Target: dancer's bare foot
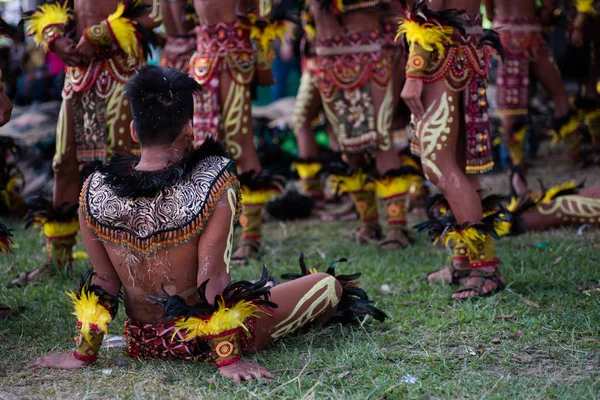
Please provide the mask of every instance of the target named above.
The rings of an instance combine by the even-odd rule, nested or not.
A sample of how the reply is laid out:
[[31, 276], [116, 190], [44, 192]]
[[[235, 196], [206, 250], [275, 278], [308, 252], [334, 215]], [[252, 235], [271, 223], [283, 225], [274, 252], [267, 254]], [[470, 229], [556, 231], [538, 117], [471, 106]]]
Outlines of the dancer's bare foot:
[[497, 267], [492, 267], [488, 268], [482, 267], [481, 268], [473, 269], [467, 281], [452, 297], [453, 300], [463, 300], [472, 297], [483, 297], [492, 295], [504, 289], [506, 285], [506, 281]]
[[260, 241], [256, 240], [252, 240], [244, 239], [231, 258], [231, 264], [236, 265], [244, 265], [248, 263], [250, 259], [257, 258], [259, 253], [260, 247]]
[[355, 234], [356, 239], [357, 243], [361, 245], [380, 240], [382, 236], [381, 227], [377, 225], [361, 225], [357, 230]]
[[523, 178], [521, 174], [517, 173], [515, 173], [511, 175], [511, 186], [516, 196], [519, 196], [527, 190], [527, 185]]
[[381, 243], [381, 247], [386, 250], [403, 249], [408, 247], [413, 243], [402, 228], [390, 228], [386, 236], [385, 240]]
[[427, 276], [428, 281], [432, 283], [445, 283], [451, 285], [464, 284], [467, 280], [471, 272], [468, 259], [464, 261], [458, 260], [453, 260], [449, 267], [430, 273]]
[[[37, 281], [50, 276], [55, 272], [55, 264], [49, 262], [34, 270], [21, 273], [8, 284], [7, 287], [10, 288], [23, 286], [29, 283]], [[68, 276], [71, 277], [72, 269], [72, 264], [70, 263], [66, 265]]]

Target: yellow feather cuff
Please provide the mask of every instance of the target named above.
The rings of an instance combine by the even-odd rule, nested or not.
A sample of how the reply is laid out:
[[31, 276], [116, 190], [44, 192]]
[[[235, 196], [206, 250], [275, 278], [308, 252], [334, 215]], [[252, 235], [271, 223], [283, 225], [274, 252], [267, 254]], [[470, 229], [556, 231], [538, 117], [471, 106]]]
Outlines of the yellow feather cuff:
[[64, 4], [45, 4], [40, 6], [27, 20], [27, 34], [32, 36], [37, 46], [43, 46], [45, 50], [48, 50], [49, 41], [54, 35], [59, 34], [55, 31], [53, 31], [49, 28], [56, 27], [60, 30], [63, 30], [66, 23], [73, 18], [67, 5], [66, 0]]
[[43, 223], [42, 230], [45, 236], [51, 238], [62, 237], [74, 235], [79, 231], [79, 222], [78, 218], [68, 222], [55, 222], [57, 221], [47, 222]]
[[108, 325], [112, 319], [111, 315], [108, 309], [101, 305], [99, 296], [87, 289], [87, 287], [83, 287], [79, 296], [73, 292], [68, 292], [67, 295], [71, 298], [74, 308], [73, 314], [81, 324], [81, 332], [85, 340], [89, 342], [91, 341], [91, 331], [97, 327], [97, 329], [105, 334], [108, 334]]
[[259, 190], [251, 190], [246, 187], [242, 187], [242, 205], [255, 205], [264, 204], [268, 202], [272, 198], [278, 195], [279, 193], [278, 191], [273, 189]]
[[320, 172], [322, 168], [322, 164], [317, 162], [313, 163], [300, 162], [293, 164], [293, 168], [298, 174], [301, 179], [309, 179], [313, 178]]
[[375, 184], [377, 196], [380, 198], [385, 199], [404, 194], [408, 192], [413, 183], [411, 176], [397, 176], [395, 177], [388, 177], [376, 180]]
[[372, 182], [368, 182], [368, 176], [363, 173], [356, 173], [350, 176], [331, 176], [332, 182], [338, 189], [339, 194], [350, 193], [368, 190], [374, 190], [374, 186]]
[[476, 229], [472, 227], [463, 229], [449, 232], [443, 235], [442, 239], [445, 246], [447, 246], [451, 242], [461, 242], [465, 244], [469, 249], [475, 253], [479, 251], [476, 244], [482, 243], [485, 239], [485, 235], [480, 232]]
[[594, 7], [594, 0], [576, 0], [576, 6], [577, 12], [585, 14], [594, 15], [598, 14], [597, 13]]
[[127, 18], [123, 18], [122, 15], [126, 7], [120, 2], [118, 5], [116, 10], [113, 14], [109, 15], [106, 21], [110, 27], [116, 41], [121, 49], [129, 56], [138, 58], [140, 49], [135, 26], [136, 22]]
[[437, 48], [438, 53], [443, 57], [445, 51], [444, 46], [444, 42], [452, 44], [451, 37], [454, 32], [454, 28], [427, 22], [422, 24], [416, 21], [412, 21], [407, 19], [400, 21], [397, 32], [396, 41], [402, 35], [404, 34], [408, 43], [411, 47], [415, 44], [419, 45], [425, 50], [430, 52]]
[[495, 221], [494, 222], [494, 229], [497, 235], [501, 237], [505, 236], [511, 233], [512, 227], [512, 225], [506, 218], [502, 213], [499, 218]]
[[218, 311], [206, 318], [191, 317], [186, 320], [182, 318], [176, 321], [175, 325], [177, 329], [175, 333], [181, 330], [186, 331], [186, 341], [209, 336], [217, 335], [223, 332], [239, 328], [249, 331], [245, 323], [246, 319], [257, 315], [260, 309], [251, 302], [243, 300], [238, 302], [230, 308], [225, 307], [222, 297], [219, 301]]
[[287, 26], [285, 22], [273, 22], [266, 25], [263, 29], [253, 26], [250, 30], [250, 38], [256, 40], [260, 45], [264, 53], [267, 54], [269, 51], [272, 42], [278, 38], [282, 41], [286, 40], [285, 39], [285, 35], [287, 34], [291, 37], [292, 35]]
[[544, 196], [540, 201], [541, 204], [546, 204], [553, 200], [559, 192], [566, 190], [573, 189], [575, 189], [577, 186], [574, 180], [572, 180], [572, 181], [555, 186], [547, 190], [544, 194]]

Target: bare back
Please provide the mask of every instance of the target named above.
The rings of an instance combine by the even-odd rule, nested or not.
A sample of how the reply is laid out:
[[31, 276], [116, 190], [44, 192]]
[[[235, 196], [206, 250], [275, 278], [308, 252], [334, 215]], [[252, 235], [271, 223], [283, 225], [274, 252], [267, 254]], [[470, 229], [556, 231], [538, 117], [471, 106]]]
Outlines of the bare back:
[[431, 10], [438, 11], [446, 9], [452, 9], [463, 10], [471, 14], [478, 13], [480, 6], [481, 2], [478, 0], [434, 0], [430, 2], [429, 1], [428, 6]]
[[161, 0], [161, 9], [163, 17], [163, 22], [168, 36], [180, 35], [184, 35], [194, 28], [194, 23], [185, 19], [185, 8], [186, 0], [181, 0], [169, 1]]
[[536, 15], [535, 8], [535, 0], [521, 0], [517, 1], [513, 0], [493, 0], [493, 2], [490, 0], [495, 8], [495, 15], [499, 17], [505, 18], [514, 17], [533, 17]]
[[161, 250], [147, 257], [143, 257], [135, 254], [129, 249], [108, 244], [104, 244], [105, 249], [115, 270], [119, 277], [124, 289], [124, 303], [128, 316], [139, 322], [148, 323], [155, 323], [162, 314], [162, 309], [152, 304], [149, 300], [153, 295], [160, 296], [164, 295], [161, 286], [170, 294], [179, 294], [189, 303], [197, 302], [196, 295], [198, 268], [198, 236], [194, 240], [175, 247]]
[[232, 23], [239, 19], [238, 15], [246, 15], [246, 4], [245, 0], [194, 0], [194, 7], [199, 19], [200, 25], [211, 26], [220, 22], [227, 23]]
[[317, 30], [317, 38], [327, 38], [339, 35], [345, 35], [353, 33], [365, 32], [380, 29], [380, 17], [376, 9], [343, 15], [339, 19], [329, 10], [321, 9], [321, 5], [319, 0], [310, 0], [311, 13], [314, 17]]

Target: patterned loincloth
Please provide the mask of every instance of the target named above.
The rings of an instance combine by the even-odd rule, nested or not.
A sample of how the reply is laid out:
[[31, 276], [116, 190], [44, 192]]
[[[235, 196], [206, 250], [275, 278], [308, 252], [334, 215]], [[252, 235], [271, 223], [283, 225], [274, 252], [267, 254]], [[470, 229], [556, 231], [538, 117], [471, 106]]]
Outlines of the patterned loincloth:
[[140, 58], [132, 58], [118, 52], [99, 57], [86, 66], [66, 67], [65, 81], [62, 96], [66, 100], [71, 100], [76, 148], [78, 162], [106, 161], [117, 144], [116, 139], [115, 124], [121, 116], [121, 109], [123, 98], [124, 85], [133, 74], [135, 70], [141, 68], [145, 62]]
[[[357, 153], [376, 148], [387, 148], [391, 145], [390, 132], [393, 100], [390, 61], [383, 47], [383, 40], [380, 31], [372, 31], [318, 40], [316, 52], [318, 64], [316, 74], [319, 89], [328, 120], [335, 132], [342, 150], [351, 153]], [[386, 94], [377, 114], [371, 92], [378, 89]]]
[[551, 50], [549, 45], [542, 35], [542, 28], [537, 18], [518, 17], [514, 18], [499, 18], [494, 21], [494, 29], [499, 33], [505, 52], [504, 60], [500, 60], [497, 75], [497, 110], [499, 114], [508, 115], [528, 115], [528, 110], [530, 79], [530, 64], [535, 63], [538, 59], [551, 57]]
[[[176, 359], [202, 361], [210, 361], [210, 347], [204, 340], [196, 339], [189, 341], [184, 341], [187, 335], [182, 331], [177, 332], [176, 326], [169, 324], [141, 324], [127, 317], [124, 327], [124, 337], [126, 338], [128, 355], [132, 358], [154, 359]], [[249, 331], [243, 333], [240, 342], [243, 351], [254, 346], [254, 335], [256, 324], [256, 318], [251, 318], [245, 321]]]
[[220, 23], [213, 26], [200, 26], [196, 28], [197, 40], [197, 48], [190, 61], [190, 69], [192, 76], [204, 87], [199, 100], [195, 103], [194, 118], [194, 131], [195, 137], [194, 144], [199, 146], [208, 136], [217, 137], [222, 123], [220, 102], [221, 78], [221, 73], [228, 72], [231, 78], [231, 84], [246, 86], [252, 82], [255, 72], [255, 56], [248, 30], [244, 29], [237, 23]]
[[186, 35], [178, 35], [168, 36], [165, 44], [160, 62], [160, 66], [175, 68], [183, 72], [188, 72], [190, 59], [196, 49], [196, 38], [195, 34], [188, 34]]
[[[493, 160], [487, 100], [487, 79], [491, 50], [486, 46], [481, 45], [482, 33], [480, 14], [468, 15], [466, 27], [467, 36], [463, 38], [458, 35], [453, 36], [453, 43], [459, 44], [446, 46], [445, 52], [442, 57], [435, 49], [431, 54], [430, 60], [426, 70], [424, 82], [429, 83], [443, 79], [448, 89], [453, 92], [462, 92], [466, 138], [466, 173], [483, 173], [493, 169]], [[414, 150], [420, 146], [412, 144], [412, 149]]]

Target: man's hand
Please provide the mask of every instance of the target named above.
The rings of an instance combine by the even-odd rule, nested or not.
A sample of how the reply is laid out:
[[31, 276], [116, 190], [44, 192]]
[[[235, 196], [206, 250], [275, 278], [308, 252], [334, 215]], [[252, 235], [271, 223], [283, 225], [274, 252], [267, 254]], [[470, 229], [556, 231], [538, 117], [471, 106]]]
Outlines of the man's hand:
[[12, 103], [10, 99], [7, 95], [5, 91], [1, 91], [0, 94], [0, 126], [4, 125], [10, 121], [13, 107]]
[[86, 57], [90, 58], [94, 56], [94, 49], [90, 43], [82, 36], [77, 44], [76, 48], [79, 54], [80, 54]]
[[67, 65], [72, 66], [76, 66], [82, 64], [82, 58], [80, 54], [77, 49], [76, 43], [71, 39], [64, 37], [60, 37], [51, 44], [50, 50], [57, 54]]
[[417, 121], [423, 116], [424, 110], [421, 100], [423, 89], [423, 81], [419, 79], [411, 78], [407, 78], [401, 93], [401, 97], [409, 108]]
[[79, 360], [74, 357], [72, 352], [68, 353], [58, 354], [44, 356], [34, 360], [31, 363], [32, 366], [42, 368], [72, 369], [76, 369], [85, 368], [88, 364], [87, 362]]
[[237, 383], [241, 383], [243, 381], [250, 381], [254, 379], [259, 380], [263, 378], [274, 378], [275, 376], [264, 368], [255, 364], [241, 361], [231, 365], [219, 368], [219, 373], [223, 376], [232, 379]]

